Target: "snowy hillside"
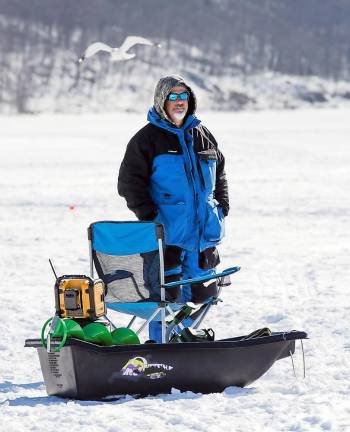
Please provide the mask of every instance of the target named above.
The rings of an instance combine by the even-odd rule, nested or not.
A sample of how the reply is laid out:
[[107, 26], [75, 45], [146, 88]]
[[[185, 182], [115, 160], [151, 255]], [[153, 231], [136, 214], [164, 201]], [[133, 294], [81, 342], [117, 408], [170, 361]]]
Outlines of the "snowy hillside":
[[[199, 0], [168, 2], [161, 0], [117, 0], [60, 0], [33, 0], [29, 3], [22, 0], [0, 0], [0, 113], [69, 112], [144, 111], [144, 106], [150, 103], [154, 86], [159, 76], [169, 72], [179, 73], [189, 80], [202, 95], [202, 108], [210, 110], [232, 110], [274, 108], [295, 108], [314, 105], [324, 107], [346, 105], [350, 99], [350, 82], [349, 32], [350, 6], [345, 0], [293, 0]], [[136, 59], [123, 63], [110, 63], [106, 53], [99, 53], [80, 68], [77, 61], [84, 49], [92, 42], [101, 41], [118, 47], [128, 34], [144, 36], [162, 44], [162, 49], [158, 50], [151, 47], [135, 47]]]
[[[227, 219], [227, 236], [220, 249], [223, 268], [232, 265], [242, 265], [242, 271], [232, 277], [234, 284], [223, 291], [223, 303], [212, 309], [204, 326], [215, 328], [218, 338], [244, 334], [265, 325], [274, 330], [300, 329], [308, 332], [310, 339], [304, 342], [308, 377], [302, 381], [301, 351], [298, 346], [295, 361], [299, 379], [294, 379], [290, 359], [281, 360], [261, 379], [247, 388], [228, 388], [223, 393], [206, 395], [179, 392], [142, 399], [127, 398], [114, 402], [78, 401], [47, 397], [36, 350], [23, 347], [25, 338], [38, 337], [42, 324], [54, 312], [53, 277], [47, 258], [52, 259], [59, 274], [89, 272], [86, 228], [91, 222], [103, 219], [121, 220], [134, 219], [116, 192], [116, 177], [128, 138], [145, 123], [144, 115], [124, 114], [67, 116], [51, 115], [0, 117], [0, 201], [1, 283], [0, 298], [1, 323], [0, 356], [0, 419], [3, 430], [10, 432], [51, 432], [61, 430], [101, 432], [148, 431], [160, 432], [285, 431], [350, 431], [350, 369], [349, 292], [350, 198], [349, 109], [327, 110], [271, 111], [250, 113], [204, 113], [200, 117], [215, 135], [226, 158], [232, 210]], [[115, 317], [116, 324], [125, 324], [126, 318]]]

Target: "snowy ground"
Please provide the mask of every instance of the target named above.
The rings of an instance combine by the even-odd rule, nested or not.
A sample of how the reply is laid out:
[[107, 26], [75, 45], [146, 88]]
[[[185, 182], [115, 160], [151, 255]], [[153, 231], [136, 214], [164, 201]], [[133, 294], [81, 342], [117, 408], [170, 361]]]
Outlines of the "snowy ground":
[[[54, 312], [53, 277], [47, 260], [51, 257], [59, 274], [88, 273], [88, 256], [86, 228], [92, 221], [107, 219], [121, 220], [133, 218], [116, 192], [116, 175], [127, 141], [144, 122], [144, 116], [130, 114], [83, 116], [0, 117], [0, 213], [1, 269], [0, 410], [0, 429], [8, 432], [69, 430], [110, 431], [245, 431], [350, 431], [350, 303], [349, 299], [350, 213], [350, 126], [348, 121], [350, 109], [249, 113], [205, 113], [201, 117], [217, 138], [226, 157], [232, 209], [227, 221], [227, 237], [221, 248], [222, 266], [241, 265], [243, 271], [233, 276], [234, 284], [223, 292], [224, 303], [213, 309], [205, 325], [214, 328], [218, 338], [244, 334], [265, 325], [275, 330], [306, 330], [311, 338], [305, 342], [307, 378], [295, 380], [289, 359], [278, 361], [267, 374], [247, 389], [229, 388], [221, 394], [205, 395], [179, 392], [142, 399], [127, 398], [112, 402], [84, 402], [47, 397], [36, 351], [22, 346], [26, 338], [38, 337], [42, 324]], [[296, 364], [298, 375], [303, 374], [300, 354]], [[122, 325], [126, 319], [117, 317], [116, 322]]]

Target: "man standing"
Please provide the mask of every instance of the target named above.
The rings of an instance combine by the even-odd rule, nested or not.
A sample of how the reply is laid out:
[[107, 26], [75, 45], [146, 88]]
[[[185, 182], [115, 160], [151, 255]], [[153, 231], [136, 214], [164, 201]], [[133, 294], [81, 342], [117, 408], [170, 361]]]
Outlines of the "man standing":
[[[168, 76], [160, 79], [155, 89], [154, 104], [148, 114], [148, 124], [136, 133], [129, 143], [120, 168], [118, 183], [118, 191], [126, 200], [129, 209], [133, 211], [139, 220], [161, 222], [165, 230], [165, 247], [164, 258], [166, 282], [212, 274], [219, 261], [216, 245], [220, 242], [224, 234], [224, 217], [229, 213], [229, 203], [227, 183], [224, 168], [225, 161], [212, 134], [201, 124], [199, 119], [195, 117], [196, 99], [192, 90], [179, 76]], [[182, 293], [178, 287], [167, 290], [167, 300], [191, 301], [198, 303], [217, 293], [216, 281], [208, 284], [199, 283], [183, 287]], [[145, 278], [150, 292], [150, 298], [159, 299], [159, 293], [146, 274]], [[145, 268], [152, 266], [151, 258], [145, 256]]]

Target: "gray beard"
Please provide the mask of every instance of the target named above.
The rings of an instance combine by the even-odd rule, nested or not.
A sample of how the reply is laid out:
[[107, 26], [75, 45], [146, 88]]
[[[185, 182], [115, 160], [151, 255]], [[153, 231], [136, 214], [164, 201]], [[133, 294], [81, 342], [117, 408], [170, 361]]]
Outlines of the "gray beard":
[[173, 117], [177, 119], [178, 120], [183, 120], [186, 115], [186, 112], [185, 111], [181, 113], [173, 113]]

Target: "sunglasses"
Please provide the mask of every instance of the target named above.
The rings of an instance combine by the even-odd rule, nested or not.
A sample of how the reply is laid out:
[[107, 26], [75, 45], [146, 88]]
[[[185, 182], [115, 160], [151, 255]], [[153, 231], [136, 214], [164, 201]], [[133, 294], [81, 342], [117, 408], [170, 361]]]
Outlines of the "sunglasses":
[[179, 98], [181, 101], [185, 101], [189, 99], [189, 94], [187, 92], [184, 92], [180, 93], [171, 93], [167, 96], [167, 100], [172, 101], [177, 101]]

